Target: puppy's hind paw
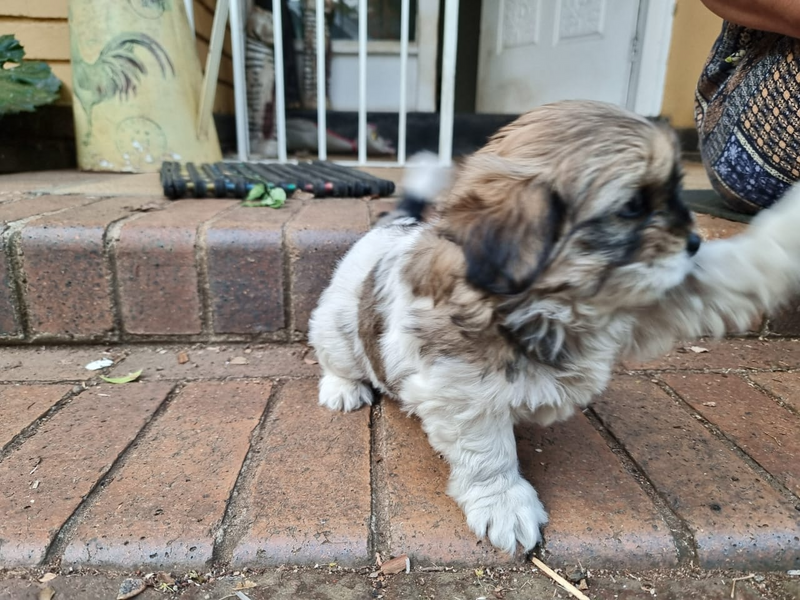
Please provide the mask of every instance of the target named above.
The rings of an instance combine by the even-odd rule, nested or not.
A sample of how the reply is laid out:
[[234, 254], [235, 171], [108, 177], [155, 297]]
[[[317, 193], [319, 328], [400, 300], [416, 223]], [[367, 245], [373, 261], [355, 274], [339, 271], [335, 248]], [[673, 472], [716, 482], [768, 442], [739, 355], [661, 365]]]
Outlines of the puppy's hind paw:
[[520, 478], [504, 491], [496, 494], [468, 500], [463, 504], [469, 527], [480, 537], [487, 537], [492, 545], [514, 556], [518, 543], [526, 553], [534, 548], [541, 539], [540, 528], [548, 522], [547, 514], [534, 489], [528, 482]]
[[360, 381], [343, 378], [328, 374], [322, 377], [319, 387], [319, 404], [332, 410], [348, 412], [356, 410], [364, 405], [371, 405], [373, 400], [373, 393], [369, 386]]

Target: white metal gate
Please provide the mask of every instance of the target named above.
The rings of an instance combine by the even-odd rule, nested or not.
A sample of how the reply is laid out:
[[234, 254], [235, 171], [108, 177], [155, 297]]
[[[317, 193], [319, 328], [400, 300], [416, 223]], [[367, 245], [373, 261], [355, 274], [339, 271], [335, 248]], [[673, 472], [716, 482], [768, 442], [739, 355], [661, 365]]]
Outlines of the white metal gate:
[[[407, 101], [406, 94], [408, 71], [410, 0], [401, 0], [401, 26], [399, 78], [400, 82], [397, 160], [369, 162], [367, 158], [367, 64], [368, 50], [367, 27], [367, 0], [358, 0], [358, 155], [355, 161], [336, 161], [346, 165], [362, 166], [400, 167], [406, 164], [407, 118]], [[442, 49], [439, 140], [439, 159], [448, 166], [452, 160], [452, 149], [455, 93], [455, 77], [459, 0], [445, 0]], [[245, 42], [244, 17], [242, 0], [230, 0], [230, 23], [233, 69], [238, 160], [249, 160], [249, 138], [245, 67]], [[287, 152], [286, 119], [281, 0], [272, 0], [273, 10], [276, 126], [278, 153], [277, 162], [291, 162]], [[316, 61], [318, 82], [326, 82], [324, 0], [316, 0]], [[317, 85], [317, 114], [318, 156], [320, 160], [327, 160], [326, 85]], [[193, 30], [193, 0], [184, 0], [188, 17]]]

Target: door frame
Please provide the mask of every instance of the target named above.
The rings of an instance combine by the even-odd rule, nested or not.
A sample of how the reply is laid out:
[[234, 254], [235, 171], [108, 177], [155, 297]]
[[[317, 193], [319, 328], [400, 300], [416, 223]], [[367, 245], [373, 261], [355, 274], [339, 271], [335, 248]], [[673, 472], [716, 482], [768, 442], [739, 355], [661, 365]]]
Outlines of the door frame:
[[640, 0], [636, 37], [634, 42], [632, 66], [628, 91], [627, 107], [642, 116], [651, 117], [660, 116], [663, 102], [676, 4], [676, 0]]

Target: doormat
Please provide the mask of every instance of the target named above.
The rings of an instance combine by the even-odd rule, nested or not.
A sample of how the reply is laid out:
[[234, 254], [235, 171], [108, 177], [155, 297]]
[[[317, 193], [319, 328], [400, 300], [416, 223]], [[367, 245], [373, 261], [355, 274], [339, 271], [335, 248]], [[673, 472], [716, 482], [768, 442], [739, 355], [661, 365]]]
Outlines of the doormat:
[[185, 198], [246, 198], [252, 189], [259, 184], [282, 188], [288, 195], [299, 189], [318, 198], [331, 197], [389, 197], [396, 191], [394, 182], [377, 177], [365, 172], [324, 161], [307, 161], [294, 164], [266, 164], [251, 162], [220, 162], [209, 164], [166, 162], [162, 164], [160, 175], [165, 197], [175, 200]]

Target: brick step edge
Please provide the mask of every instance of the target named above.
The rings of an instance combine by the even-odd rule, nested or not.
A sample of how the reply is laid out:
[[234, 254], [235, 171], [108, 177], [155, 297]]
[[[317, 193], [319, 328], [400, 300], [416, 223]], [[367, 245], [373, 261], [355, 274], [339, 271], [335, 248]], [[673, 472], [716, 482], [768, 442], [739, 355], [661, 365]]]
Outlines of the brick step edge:
[[[0, 262], [0, 344], [36, 343], [168, 341], [297, 341], [306, 338], [309, 316], [340, 258], [370, 227], [380, 213], [392, 205], [390, 200], [334, 199], [293, 201], [281, 210], [246, 208], [231, 200], [189, 200], [171, 203], [155, 197], [23, 196], [13, 201], [0, 203], [0, 240], [3, 252]], [[755, 322], [749, 335], [800, 336], [800, 300], [768, 322]]]

